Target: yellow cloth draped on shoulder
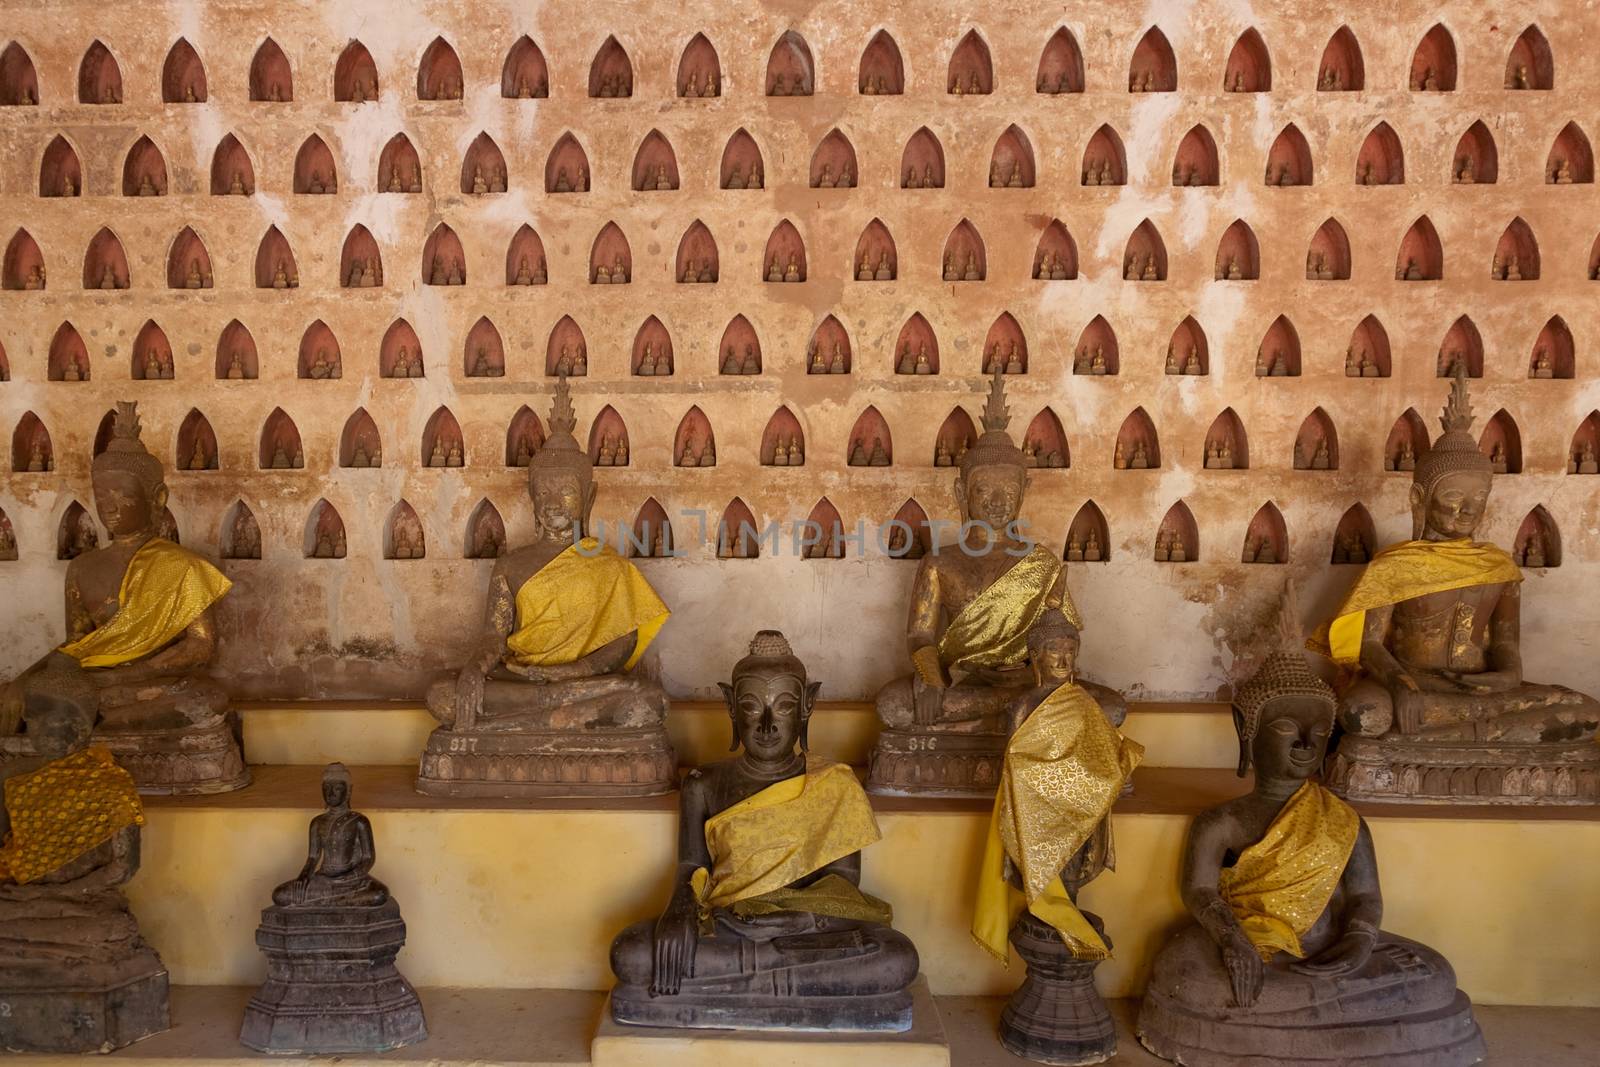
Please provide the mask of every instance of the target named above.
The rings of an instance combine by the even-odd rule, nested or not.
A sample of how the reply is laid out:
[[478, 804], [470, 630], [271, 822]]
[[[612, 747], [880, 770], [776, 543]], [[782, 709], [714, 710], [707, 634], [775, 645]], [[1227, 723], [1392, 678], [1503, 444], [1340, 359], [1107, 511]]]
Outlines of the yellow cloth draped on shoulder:
[[22, 885], [50, 874], [101, 845], [129, 826], [144, 824], [142, 804], [130, 773], [116, 765], [109, 750], [95, 745], [49, 763], [35, 771], [9, 778], [4, 785], [5, 806], [12, 826], [0, 850], [0, 883], [10, 879]]
[[791, 884], [881, 839], [870, 803], [849, 765], [811, 758], [804, 774], [780, 781], [710, 817], [705, 824], [705, 836], [713, 867], [696, 871], [692, 883], [704, 913], [713, 908], [729, 908], [742, 918], [779, 911], [797, 911], [888, 924], [893, 916], [888, 904], [866, 894], [842, 876], [829, 874], [807, 887], [796, 888]]
[[1352, 666], [1358, 663], [1367, 611], [1427, 595], [1474, 586], [1523, 581], [1522, 571], [1508, 553], [1491, 543], [1459, 539], [1443, 541], [1404, 541], [1379, 551], [1369, 562], [1335, 614], [1333, 620], [1307, 643], [1312, 650], [1328, 655], [1341, 665]]
[[[1041, 545], [1037, 545], [967, 604], [948, 624], [937, 645], [938, 660], [947, 668], [1000, 668], [1016, 666], [1026, 660], [1028, 632], [1047, 609], [1064, 564], [1055, 554]], [[1076, 627], [1083, 626], [1069, 595], [1062, 586], [1060, 609]]]
[[1351, 806], [1315, 782], [1306, 782], [1285, 804], [1260, 840], [1243, 850], [1235, 864], [1222, 870], [1218, 889], [1249, 939], [1266, 961], [1279, 951], [1303, 958], [1300, 940], [1314, 925], [1328, 905], [1345, 869], [1359, 833], [1359, 817]]
[[[1115, 730], [1092, 695], [1070, 681], [1056, 689], [1025, 719], [1008, 742], [980, 875], [972, 931], [979, 943], [1003, 963], [1009, 961], [1008, 934], [1025, 908], [1057, 930], [1077, 959], [1104, 959], [1110, 954], [1104, 941], [1074, 905], [1060, 877], [1065, 864], [1105, 825], [1104, 867], [1115, 866], [1109, 842], [1109, 813], [1125, 782], [1143, 758], [1143, 747]], [[1023, 888], [1018, 889], [1007, 876], [1008, 864], [1019, 873]]]
[[571, 663], [629, 633], [636, 633], [635, 645], [623, 669], [633, 667], [669, 617], [669, 609], [633, 564], [593, 538], [587, 538], [567, 548], [524, 582], [515, 597], [518, 628], [506, 639], [511, 661], [523, 666], [551, 666]]
[[117, 612], [104, 624], [75, 640], [62, 645], [59, 650], [77, 660], [82, 668], [108, 667], [130, 662], [157, 651], [173, 640], [230, 590], [233, 583], [205, 559], [168, 540], [155, 538], [142, 545], [129, 560], [119, 590]]

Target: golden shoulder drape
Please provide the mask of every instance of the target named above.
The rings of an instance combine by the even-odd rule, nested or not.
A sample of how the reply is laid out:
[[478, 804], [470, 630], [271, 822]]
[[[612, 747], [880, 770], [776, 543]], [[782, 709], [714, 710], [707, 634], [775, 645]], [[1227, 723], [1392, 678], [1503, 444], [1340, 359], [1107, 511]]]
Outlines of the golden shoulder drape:
[[1522, 571], [1508, 554], [1493, 544], [1462, 539], [1443, 541], [1403, 541], [1380, 551], [1371, 559], [1335, 614], [1332, 622], [1313, 637], [1308, 646], [1344, 665], [1358, 664], [1367, 611], [1434, 593], [1482, 585], [1523, 581]]
[[[951, 619], [938, 643], [938, 658], [948, 668], [993, 668], [1015, 666], [1025, 660], [1027, 633], [1048, 607], [1049, 597], [1065, 564], [1043, 545], [1036, 545]], [[1063, 587], [1061, 609], [1076, 627], [1082, 625], [1074, 605]]]
[[891, 916], [887, 905], [863, 893], [846, 879], [830, 875], [805, 888], [791, 888], [792, 883], [878, 840], [881, 836], [867, 798], [849, 765], [811, 758], [804, 774], [778, 782], [715, 815], [706, 821], [705, 836], [713, 868], [696, 872], [693, 884], [703, 909], [723, 907], [744, 915], [793, 910], [887, 923]]
[[1330, 901], [1352, 852], [1359, 830], [1359, 817], [1351, 806], [1315, 782], [1306, 782], [1286, 803], [1260, 840], [1243, 851], [1235, 864], [1221, 872], [1219, 889], [1249, 939], [1267, 961], [1279, 950], [1303, 958], [1300, 938], [1311, 929]]
[[[1090, 693], [1070, 681], [1056, 689], [1027, 717], [1008, 742], [979, 879], [972, 933], [982, 946], [1003, 962], [1009, 958], [1008, 935], [1024, 908], [1057, 929], [1077, 959], [1101, 959], [1110, 955], [1104, 941], [1074, 905], [1060, 877], [1063, 867], [1109, 818], [1109, 813], [1124, 784], [1143, 757], [1143, 746], [1119, 734]], [[1018, 890], [1006, 877], [1007, 859], [1020, 875], [1023, 888]]]
[[635, 645], [623, 669], [634, 666], [670, 615], [668, 608], [632, 563], [590, 537], [570, 546], [530, 577], [515, 594], [518, 627], [506, 640], [513, 661], [522, 666], [550, 666], [570, 663], [629, 633], [636, 633]]
[[147, 542], [132, 555], [120, 585], [117, 612], [110, 620], [76, 640], [59, 647], [86, 668], [114, 666], [136, 660], [161, 649], [179, 635], [232, 588], [232, 582], [206, 560], [172, 542], [157, 538]]
[[109, 750], [95, 745], [54, 761], [30, 773], [18, 775], [4, 782], [5, 805], [12, 827], [0, 849], [0, 883], [9, 879], [23, 885], [49, 874], [107, 842], [126, 827], [144, 824], [142, 804], [130, 773], [116, 765]]

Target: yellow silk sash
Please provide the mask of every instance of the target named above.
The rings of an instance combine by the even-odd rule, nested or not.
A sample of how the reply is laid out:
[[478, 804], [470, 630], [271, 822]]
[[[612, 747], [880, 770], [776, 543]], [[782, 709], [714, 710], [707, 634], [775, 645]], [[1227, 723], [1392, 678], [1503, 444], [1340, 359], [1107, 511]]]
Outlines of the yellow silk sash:
[[117, 666], [156, 652], [172, 641], [231, 589], [232, 583], [208, 561], [170, 541], [155, 538], [142, 545], [129, 560], [119, 591], [117, 612], [108, 621], [77, 640], [61, 645], [59, 650], [77, 660], [84, 668]]
[[115, 764], [109, 750], [95, 745], [54, 761], [35, 771], [13, 777], [4, 783], [5, 804], [12, 826], [0, 851], [0, 883], [9, 879], [23, 885], [49, 874], [100, 846], [131, 825], [144, 825], [143, 807], [130, 773]]
[[704, 832], [713, 868], [696, 870], [692, 883], [703, 908], [728, 907], [745, 916], [787, 909], [888, 923], [889, 906], [866, 895], [842, 877], [826, 876], [806, 888], [792, 888], [792, 883], [879, 840], [881, 835], [866, 795], [849, 765], [809, 758], [806, 772], [768, 787], [707, 819]]
[[1505, 551], [1490, 543], [1457, 539], [1445, 541], [1410, 540], [1387, 547], [1374, 555], [1336, 613], [1332, 622], [1312, 638], [1308, 646], [1344, 665], [1358, 664], [1367, 611], [1435, 593], [1482, 585], [1523, 581], [1521, 569]]
[[550, 666], [570, 663], [631, 632], [637, 633], [634, 648], [623, 669], [633, 667], [669, 617], [670, 611], [632, 562], [587, 537], [580, 544], [568, 547], [523, 583], [514, 600], [519, 627], [506, 639], [513, 663], [526, 666]]
[[[936, 648], [940, 662], [947, 667], [1010, 667], [1024, 662], [1027, 652], [1026, 640], [1028, 632], [1048, 607], [1048, 598], [1065, 564], [1043, 545], [1037, 545], [951, 618]], [[1063, 590], [1061, 609], [1079, 629], [1082, 624], [1068, 594]]]
[[1219, 892], [1264, 960], [1269, 960], [1278, 950], [1303, 958], [1300, 938], [1309, 931], [1327, 907], [1348, 862], [1359, 832], [1359, 816], [1348, 804], [1315, 782], [1307, 782], [1286, 802], [1261, 839], [1243, 851], [1234, 865], [1221, 871]]
[[[1124, 783], [1143, 758], [1143, 747], [1118, 733], [1091, 694], [1070, 681], [1056, 689], [1027, 717], [1008, 742], [979, 879], [972, 933], [981, 945], [1002, 962], [1009, 962], [1008, 934], [1025, 908], [1056, 929], [1077, 959], [1103, 959], [1110, 955], [1104, 941], [1074, 905], [1060, 877], [1063, 867], [1107, 819]], [[1021, 891], [1005, 877], [1008, 857], [1022, 877]]]

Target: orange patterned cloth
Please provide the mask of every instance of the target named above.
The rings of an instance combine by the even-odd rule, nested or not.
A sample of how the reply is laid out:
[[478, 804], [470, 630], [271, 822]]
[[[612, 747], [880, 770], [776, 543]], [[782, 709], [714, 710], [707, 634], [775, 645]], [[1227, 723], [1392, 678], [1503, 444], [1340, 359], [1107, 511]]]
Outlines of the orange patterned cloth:
[[142, 805], [131, 775], [116, 764], [109, 750], [95, 745], [54, 761], [37, 770], [8, 779], [4, 785], [5, 807], [12, 825], [0, 850], [0, 882], [13, 881], [22, 885], [48, 875], [110, 840], [128, 826], [145, 824]]

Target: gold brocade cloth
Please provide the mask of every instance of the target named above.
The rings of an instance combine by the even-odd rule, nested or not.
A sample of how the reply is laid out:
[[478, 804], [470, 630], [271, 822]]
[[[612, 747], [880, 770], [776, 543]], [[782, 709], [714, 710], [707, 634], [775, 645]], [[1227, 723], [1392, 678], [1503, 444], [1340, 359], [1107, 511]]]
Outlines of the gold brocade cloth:
[[24, 884], [48, 875], [110, 840], [128, 826], [144, 824], [143, 808], [131, 774], [115, 764], [109, 750], [95, 745], [51, 762], [37, 770], [8, 779], [4, 784], [5, 806], [12, 825], [0, 850], [0, 884], [8, 880]]
[[623, 669], [633, 668], [671, 613], [635, 565], [592, 538], [584, 538], [580, 543], [567, 548], [525, 581], [514, 597], [519, 627], [508, 637], [509, 661], [524, 666], [551, 666], [571, 663], [630, 633], [636, 633], [635, 645]]
[[[979, 594], [951, 619], [937, 645], [938, 660], [947, 668], [1002, 668], [1020, 665], [1027, 656], [1027, 633], [1051, 605], [1051, 595], [1065, 564], [1043, 545], [1037, 545]], [[1059, 607], [1076, 628], [1083, 628], [1077, 610], [1063, 587]]]
[[160, 650], [179, 635], [231, 589], [233, 583], [205, 559], [168, 540], [155, 538], [142, 545], [129, 560], [119, 589], [117, 612], [104, 624], [75, 640], [62, 645], [59, 650], [77, 660], [82, 668], [111, 667], [136, 660]]
[[[1076, 959], [1105, 959], [1110, 953], [1103, 940], [1075, 906], [1062, 880], [1063, 867], [1093, 838], [1101, 844], [1091, 862], [1103, 867], [1115, 866], [1110, 844], [1109, 813], [1125, 782], [1143, 758], [1143, 747], [1115, 730], [1091, 694], [1070, 681], [1057, 688], [1024, 720], [1008, 742], [979, 880], [972, 932], [979, 943], [999, 960], [1009, 962], [1008, 933], [1025, 908], [1057, 930]], [[1019, 873], [1023, 888], [1018, 889], [1007, 876], [1008, 863]]]
[[1286, 802], [1261, 839], [1242, 851], [1234, 866], [1222, 869], [1218, 891], [1265, 962], [1280, 950], [1303, 958], [1300, 940], [1322, 915], [1339, 883], [1358, 836], [1360, 819], [1352, 807], [1319, 784], [1308, 781]]
[[1523, 581], [1522, 571], [1508, 553], [1491, 543], [1459, 539], [1443, 541], [1412, 540], [1391, 545], [1374, 555], [1328, 625], [1313, 637], [1307, 646], [1347, 666], [1358, 665], [1367, 611], [1432, 594], [1475, 586]]
[[887, 904], [863, 893], [845, 878], [828, 874], [809, 887], [795, 888], [791, 884], [879, 840], [881, 835], [866, 795], [849, 765], [811, 758], [804, 774], [780, 781], [707, 819], [704, 832], [713, 867], [696, 871], [692, 883], [704, 914], [715, 908], [729, 908], [743, 917], [781, 911], [805, 911], [842, 918], [888, 923], [893, 916]]

